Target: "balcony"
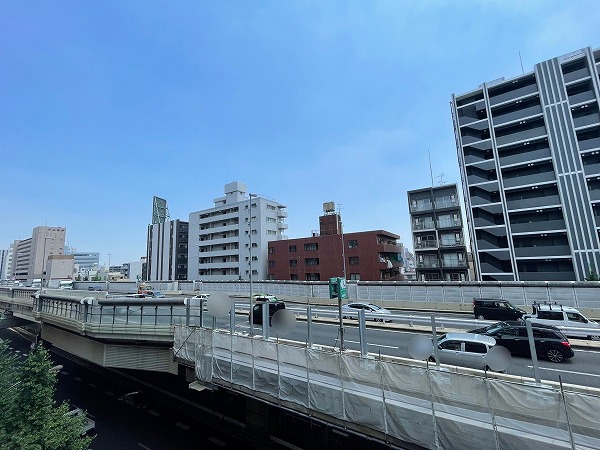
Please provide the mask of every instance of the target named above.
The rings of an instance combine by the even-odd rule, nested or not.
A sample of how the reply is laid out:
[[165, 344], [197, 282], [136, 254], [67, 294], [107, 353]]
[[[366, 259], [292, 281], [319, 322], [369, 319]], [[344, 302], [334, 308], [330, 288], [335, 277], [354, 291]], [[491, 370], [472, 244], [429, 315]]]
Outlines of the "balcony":
[[437, 209], [452, 208], [457, 207], [459, 203], [457, 199], [448, 197], [449, 198], [445, 198], [437, 199], [435, 202], [435, 208]]
[[223, 262], [203, 263], [199, 263], [198, 268], [199, 270], [216, 269], [226, 269], [237, 268], [241, 265], [239, 261], [233, 262], [234, 261], [230, 262]]
[[600, 174], [600, 163], [596, 163], [592, 164], [584, 164], [584, 172], [586, 176], [595, 175], [596, 175]]
[[547, 172], [535, 173], [528, 173], [524, 172], [524, 174], [511, 177], [503, 177], [503, 182], [504, 188], [512, 188], [529, 185], [534, 185], [538, 184], [552, 182], [557, 180], [553, 171], [545, 171]]
[[477, 239], [477, 246], [478, 250], [482, 251], [487, 250], [508, 250], [508, 243], [500, 240], [490, 240], [485, 238]]
[[571, 106], [588, 101], [595, 100], [595, 96], [593, 91], [592, 90], [588, 90], [583, 92], [572, 95], [569, 95], [568, 100], [569, 98], [569, 103]]
[[532, 128], [521, 127], [513, 132], [503, 135], [497, 137], [496, 142], [498, 146], [509, 144], [516, 142], [528, 140], [537, 138], [545, 136], [547, 133], [546, 129], [544, 125], [540, 125]]
[[600, 201], [600, 189], [592, 189], [594, 190], [589, 190], [589, 194], [591, 202], [592, 201]]
[[575, 116], [575, 113], [573, 116], [574, 127], [577, 128], [597, 124], [600, 122], [600, 116], [597, 111], [589, 114], [584, 115], [580, 116]]
[[504, 156], [500, 152], [500, 165], [505, 166], [522, 163], [528, 163], [535, 160], [546, 159], [551, 158], [551, 152], [549, 148], [538, 149], [531, 151], [527, 151], [527, 147], [524, 148], [522, 153], [515, 153], [510, 155]]
[[538, 104], [536, 105], [521, 109], [508, 113], [493, 117], [494, 126], [498, 126], [506, 124], [513, 121], [516, 121], [531, 117], [542, 113], [541, 105]]
[[571, 256], [571, 251], [569, 245], [549, 245], [545, 246], [525, 247], [515, 247], [515, 255], [517, 258], [522, 257], [560, 257]]
[[551, 195], [547, 196], [544, 196], [529, 198], [510, 200], [507, 199], [507, 209], [510, 210], [527, 209], [543, 207], [550, 206], [560, 206], [561, 204], [560, 199], [558, 195]]
[[228, 212], [224, 213], [218, 212], [214, 212], [205, 217], [201, 217], [199, 220], [199, 225], [208, 225], [221, 222], [225, 220], [232, 219], [237, 219], [240, 212], [236, 211], [234, 212]]
[[462, 225], [462, 221], [459, 217], [455, 219], [441, 219], [437, 221], [438, 230], [439, 229], [461, 227]]
[[432, 269], [439, 268], [440, 266], [439, 260], [435, 259], [431, 259], [433, 260], [425, 260], [421, 262], [417, 262], [416, 267], [420, 269]]
[[537, 92], [538, 90], [536, 84], [530, 84], [514, 90], [490, 97], [490, 103], [492, 106], [512, 100], [516, 100], [517, 99]]
[[288, 213], [286, 211], [279, 209], [277, 212], [277, 217], [280, 218], [286, 218], [288, 217]]
[[415, 204], [411, 204], [410, 209], [411, 212], [416, 212], [429, 211], [433, 210], [433, 205], [430, 200], [429, 202], [416, 202]]
[[434, 239], [435, 240], [431, 240], [417, 241], [415, 244], [415, 249], [437, 249], [438, 245], [438, 241]]
[[414, 231], [425, 230], [431, 230], [435, 229], [435, 224], [433, 220], [429, 221], [421, 222], [413, 222], [413, 229]]
[[464, 240], [464, 239], [460, 238], [462, 239], [446, 240], [444, 239], [440, 240], [440, 247], [443, 248], [450, 248], [463, 246], [465, 245]]
[[281, 222], [277, 224], [277, 227], [279, 230], [283, 230], [288, 229], [288, 224], [286, 223]]
[[511, 231], [513, 233], [530, 233], [543, 232], [562, 231], [566, 229], [566, 225], [564, 220], [547, 220], [545, 221], [539, 221], [523, 223], [514, 223], [510, 225]]
[[556, 272], [519, 272], [519, 281], [546, 281], [550, 280], [555, 281], [576, 281], [575, 272], [561, 271]]
[[564, 74], [563, 76], [565, 84], [569, 83], [573, 81], [582, 79], [590, 76], [590, 73], [587, 67], [583, 67], [583, 68]]
[[600, 137], [593, 137], [591, 138], [578, 140], [579, 147], [581, 151], [585, 151], [600, 148]]
[[467, 264], [465, 260], [451, 259], [453, 260], [442, 260], [442, 267], [447, 268], [466, 268]]

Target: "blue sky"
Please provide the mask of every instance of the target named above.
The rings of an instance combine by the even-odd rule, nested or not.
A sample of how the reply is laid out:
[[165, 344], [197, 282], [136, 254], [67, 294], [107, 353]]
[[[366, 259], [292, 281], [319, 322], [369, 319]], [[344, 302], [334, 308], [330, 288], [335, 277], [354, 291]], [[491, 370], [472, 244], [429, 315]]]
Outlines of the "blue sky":
[[167, 199], [171, 217], [188, 220], [188, 213], [213, 206], [213, 199], [223, 195], [223, 185], [234, 180], [245, 182], [250, 191], [273, 198], [287, 206], [289, 238], [302, 237], [317, 229], [323, 201], [340, 203], [345, 232], [384, 229], [397, 234], [412, 249], [406, 190], [430, 186], [429, 153], [435, 182], [460, 183], [449, 101], [453, 93], [463, 93], [502, 76], [509, 78], [521, 74], [520, 52], [526, 73], [535, 63], [585, 47], [600, 47], [600, 11], [597, 1], [288, 1], [78, 1], [28, 2], [9, 0], [0, 3], [0, 152], [2, 163], [0, 249], [8, 248], [14, 239], [30, 237], [35, 225], [67, 227], [67, 244], [81, 251], [98, 251], [104, 264], [111, 252], [111, 264], [133, 261], [145, 255], [147, 226], [151, 220], [153, 195]]

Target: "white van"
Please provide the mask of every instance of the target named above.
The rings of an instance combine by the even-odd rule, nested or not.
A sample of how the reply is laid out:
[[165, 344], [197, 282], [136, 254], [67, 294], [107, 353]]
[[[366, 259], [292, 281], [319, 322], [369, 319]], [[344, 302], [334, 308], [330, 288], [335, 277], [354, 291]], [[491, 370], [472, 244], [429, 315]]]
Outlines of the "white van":
[[68, 290], [72, 290], [73, 288], [73, 281], [71, 280], [60, 280], [59, 283], [59, 289]]
[[586, 338], [594, 340], [600, 340], [600, 324], [586, 317], [576, 309], [572, 307], [555, 304], [538, 304], [534, 303], [532, 306], [533, 310], [533, 314], [523, 316], [523, 319], [530, 318], [532, 323], [538, 323], [555, 326], [563, 332], [567, 337], [582, 338]]

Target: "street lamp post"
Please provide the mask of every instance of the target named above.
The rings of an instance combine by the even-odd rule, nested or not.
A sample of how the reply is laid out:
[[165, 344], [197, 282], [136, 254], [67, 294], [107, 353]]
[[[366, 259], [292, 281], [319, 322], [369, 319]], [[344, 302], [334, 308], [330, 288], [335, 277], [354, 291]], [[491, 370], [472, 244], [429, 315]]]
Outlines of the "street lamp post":
[[252, 256], [252, 198], [254, 198], [258, 195], [249, 193], [249, 295], [250, 313], [249, 317], [250, 325], [250, 335], [253, 336], [254, 335], [253, 320], [253, 289]]
[[43, 253], [42, 262], [41, 273], [40, 294], [41, 294], [43, 286], [44, 286], [44, 277], [46, 261], [45, 262], [46, 246], [46, 240], [51, 239], [49, 240], [53, 240], [53, 238], [51, 237], [44, 237], [43, 246]]
[[108, 253], [108, 262], [107, 279], [107, 292], [108, 292], [110, 285], [110, 265], [111, 255], [112, 254]]

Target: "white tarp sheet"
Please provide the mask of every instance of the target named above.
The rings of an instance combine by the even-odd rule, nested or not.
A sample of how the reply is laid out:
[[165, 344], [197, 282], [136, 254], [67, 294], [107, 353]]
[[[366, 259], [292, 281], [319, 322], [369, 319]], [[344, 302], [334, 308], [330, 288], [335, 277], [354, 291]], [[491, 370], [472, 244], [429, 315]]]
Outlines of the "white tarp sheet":
[[206, 329], [177, 326], [175, 332], [174, 350], [178, 357], [194, 360], [198, 380], [209, 383], [221, 380], [266, 394], [277, 404], [282, 400], [358, 425], [364, 430], [373, 430], [426, 448], [439, 449], [513, 449], [517, 450], [574, 448], [588, 450], [600, 448], [600, 433], [597, 415], [600, 410], [600, 397], [531, 384], [510, 382], [380, 360], [373, 357], [361, 358], [357, 354], [299, 346]]

